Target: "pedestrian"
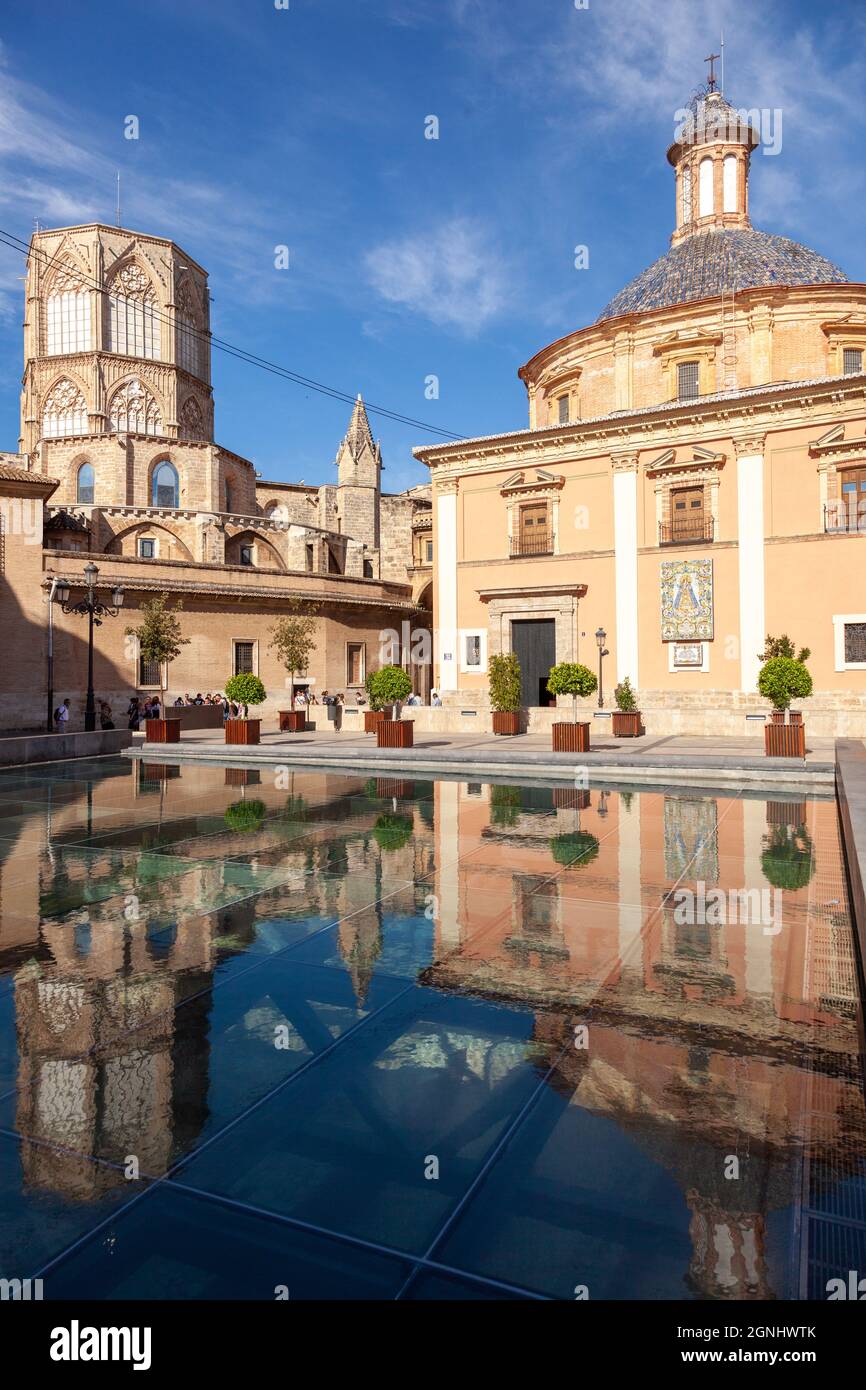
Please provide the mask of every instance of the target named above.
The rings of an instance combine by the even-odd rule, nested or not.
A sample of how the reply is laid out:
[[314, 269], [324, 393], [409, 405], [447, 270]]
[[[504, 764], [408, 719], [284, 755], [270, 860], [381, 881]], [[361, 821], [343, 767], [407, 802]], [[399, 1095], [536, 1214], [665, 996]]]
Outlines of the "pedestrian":
[[67, 697], [54, 711], [54, 726], [57, 733], [65, 732], [68, 723], [70, 711], [70, 701]]
[[435, 689], [431, 691], [431, 707], [442, 707], [442, 701]]
[[324, 689], [321, 702], [323, 706], [332, 706], [334, 702], [333, 696], [331, 696], [327, 690]]
[[134, 696], [130, 699], [127, 711], [128, 723], [128, 729], [133, 732], [138, 732], [140, 727], [141, 715], [140, 702], [138, 696]]
[[116, 728], [112, 718], [112, 712], [110, 704], [104, 700], [100, 702], [100, 725], [103, 730], [112, 730]]

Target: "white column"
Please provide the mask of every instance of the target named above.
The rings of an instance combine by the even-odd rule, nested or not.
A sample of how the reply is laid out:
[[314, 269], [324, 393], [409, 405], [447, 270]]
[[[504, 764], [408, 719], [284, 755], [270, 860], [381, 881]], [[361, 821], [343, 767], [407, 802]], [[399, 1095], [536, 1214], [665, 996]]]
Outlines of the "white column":
[[[763, 871], [761, 858], [766, 827], [767, 802], [761, 800], [741, 798], [743, 822], [743, 886], [747, 891], [754, 889], [762, 890], [768, 887]], [[774, 935], [764, 931], [764, 923], [748, 922], [745, 926], [745, 985], [749, 997], [770, 997], [773, 992], [773, 951]], [[775, 901], [771, 891], [771, 905]]]
[[442, 781], [434, 785], [436, 819], [437, 869], [436, 877], [438, 901], [437, 944], [443, 954], [456, 952], [461, 947], [460, 899], [459, 830], [460, 797], [465, 783]]
[[623, 977], [631, 976], [642, 985], [643, 959], [640, 943], [643, 920], [642, 899], [641, 832], [641, 794], [638, 790], [632, 800], [630, 809], [626, 810], [620, 793], [618, 808], [618, 851], [619, 913], [618, 936], [620, 964]]
[[458, 686], [457, 565], [457, 480], [449, 480], [436, 485], [436, 514], [435, 525], [437, 572], [437, 609], [435, 617], [439, 664], [439, 691], [456, 691]]
[[741, 690], [751, 692], [756, 690], [760, 664], [759, 655], [763, 650], [766, 636], [765, 617], [764, 516], [764, 439], [753, 437], [735, 442], [737, 458], [738, 514], [739, 620]]
[[637, 498], [638, 460], [636, 454], [613, 458], [614, 537], [615, 559], [615, 599], [617, 678], [621, 682], [627, 675], [635, 688], [639, 682], [638, 657]]

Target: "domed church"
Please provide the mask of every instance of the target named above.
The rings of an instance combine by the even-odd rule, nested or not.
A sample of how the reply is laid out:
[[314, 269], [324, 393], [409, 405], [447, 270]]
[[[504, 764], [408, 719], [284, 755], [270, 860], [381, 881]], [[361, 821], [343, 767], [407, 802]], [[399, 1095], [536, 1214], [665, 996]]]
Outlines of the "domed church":
[[435, 624], [440, 637], [434, 681], [449, 704], [485, 710], [488, 656], [512, 648], [519, 655], [531, 727], [545, 727], [552, 717], [545, 676], [555, 662], [580, 661], [602, 672], [602, 697], [627, 676], [637, 690], [649, 732], [759, 733], [766, 705], [755, 689], [766, 635], [787, 633], [810, 652], [815, 694], [805, 704], [812, 734], [866, 734], [866, 375], [866, 288], [816, 250], [751, 225], [749, 186], [761, 135], [747, 112], [733, 108], [712, 79], [684, 111], [667, 153], [676, 209], [669, 249], [615, 294], [594, 322], [541, 349], [518, 371], [528, 394], [528, 429], [415, 450], [430, 469], [434, 492]]

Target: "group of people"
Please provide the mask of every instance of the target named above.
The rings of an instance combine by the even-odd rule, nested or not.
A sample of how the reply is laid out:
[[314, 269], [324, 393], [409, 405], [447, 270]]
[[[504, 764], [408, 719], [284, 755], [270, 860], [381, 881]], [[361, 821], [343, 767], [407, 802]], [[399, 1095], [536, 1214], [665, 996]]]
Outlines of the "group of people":
[[[213, 705], [221, 706], [224, 722], [231, 718], [247, 717], [248, 708], [228, 699], [225, 695], [209, 693], [203, 695], [199, 692], [194, 699], [188, 693], [172, 702], [174, 707]], [[138, 732], [142, 722], [151, 719], [158, 719], [162, 717], [162, 704], [158, 694], [145, 699], [143, 703], [138, 696], [133, 696], [130, 700], [127, 713], [129, 731]], [[110, 708], [103, 701], [103, 707], [107, 708], [110, 716]], [[115, 726], [103, 724], [103, 728]]]
[[[55, 732], [60, 733], [65, 731], [69, 721], [71, 709], [71, 700], [67, 698], [53, 710], [53, 723]], [[105, 730], [113, 730], [116, 726], [113, 720], [111, 705], [106, 701], [101, 699], [98, 703], [100, 729]]]
[[174, 703], [174, 707], [212, 705], [225, 705], [227, 701], [225, 696], [219, 693], [214, 693], [208, 692], [205, 696], [199, 691], [194, 698], [187, 692], [182, 696], [178, 696]]

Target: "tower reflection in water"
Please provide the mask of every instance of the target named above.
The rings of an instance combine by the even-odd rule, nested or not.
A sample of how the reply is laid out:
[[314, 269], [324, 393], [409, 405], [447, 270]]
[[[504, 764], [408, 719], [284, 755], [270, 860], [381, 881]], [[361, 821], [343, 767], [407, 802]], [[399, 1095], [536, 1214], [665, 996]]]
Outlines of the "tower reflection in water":
[[[257, 1102], [279, 1089], [284, 1110], [301, 1090], [286, 1084], [304, 1069], [304, 1095], [342, 1086], [345, 1153], [308, 1152], [314, 1130], [283, 1139], [283, 1161], [316, 1178], [315, 1221], [415, 1255], [436, 1245], [438, 1260], [481, 1277], [564, 1298], [581, 1282], [600, 1297], [811, 1297], [862, 1244], [866, 1143], [856, 967], [834, 803], [828, 799], [765, 800], [690, 792], [593, 791], [295, 774], [288, 792], [252, 771], [115, 763], [57, 780], [46, 774], [2, 782], [0, 988], [13, 998], [1, 1124], [32, 1141], [21, 1148], [21, 1198], [42, 1194], [83, 1207], [109, 1194], [128, 1199], [130, 1157], [145, 1178], [159, 1178], [185, 1158], [190, 1185], [220, 1191], [194, 1153]], [[404, 1212], [339, 1209], [355, 1144], [362, 1144], [370, 1182], [404, 1181], [401, 1155], [452, 1149], [452, 1171], [436, 1195], [440, 1207], [413, 1226], [411, 1193]], [[435, 1002], [411, 1028], [399, 1013], [413, 985]], [[283, 1211], [276, 1187], [234, 1194]], [[781, 916], [750, 920], [750, 909], [771, 899]], [[480, 1174], [458, 1222], [449, 1217]], [[503, 1145], [504, 1117], [520, 1120]]]

